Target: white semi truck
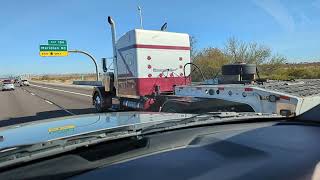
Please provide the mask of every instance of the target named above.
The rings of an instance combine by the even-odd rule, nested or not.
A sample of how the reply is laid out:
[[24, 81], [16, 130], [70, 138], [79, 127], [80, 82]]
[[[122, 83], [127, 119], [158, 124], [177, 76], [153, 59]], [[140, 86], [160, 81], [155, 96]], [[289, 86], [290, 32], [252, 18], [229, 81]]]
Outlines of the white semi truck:
[[93, 93], [93, 103], [99, 112], [111, 108], [120, 108], [141, 109], [146, 110], [154, 107], [155, 102], [160, 103], [159, 96], [163, 102], [164, 95], [172, 95], [174, 91], [174, 87], [178, 85], [190, 85], [191, 79], [185, 77], [184, 73], [189, 74], [190, 68], [183, 71], [185, 63], [190, 63], [190, 43], [188, 34], [159, 31], [136, 29], [130, 31], [118, 39], [116, 38], [115, 23], [109, 16], [108, 21], [111, 27], [112, 32], [113, 52], [113, 66], [114, 72], [107, 72], [105, 59], [103, 62], [104, 75], [102, 79], [104, 86], [100, 87], [96, 87]]
[[116, 38], [115, 23], [110, 16], [108, 20], [111, 27], [113, 50], [113, 73], [106, 68], [106, 60], [103, 60], [103, 86], [95, 87], [93, 93], [93, 103], [98, 111], [131, 109], [135, 110], [154, 111], [189, 112], [202, 110], [209, 111], [253, 111], [261, 113], [269, 113], [278, 114], [286, 116], [296, 116], [320, 104], [320, 80], [274, 81], [262, 81], [256, 77], [256, 66], [251, 64], [238, 64], [226, 65], [222, 67], [222, 75], [217, 84], [209, 84], [201, 83], [195, 85], [191, 83], [190, 68], [192, 64], [190, 56], [190, 43], [188, 34], [149, 30], [135, 29], [128, 32], [118, 39]]

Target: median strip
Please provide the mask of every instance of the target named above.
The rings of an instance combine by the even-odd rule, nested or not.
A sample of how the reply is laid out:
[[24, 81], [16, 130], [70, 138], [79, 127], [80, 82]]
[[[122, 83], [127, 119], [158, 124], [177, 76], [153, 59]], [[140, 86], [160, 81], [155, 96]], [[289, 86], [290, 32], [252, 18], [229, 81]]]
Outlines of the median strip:
[[62, 92], [67, 93], [78, 95], [89, 97], [92, 97], [92, 95], [91, 95], [80, 93], [69, 91], [58, 89], [48, 87], [42, 86], [31, 84], [29, 85], [32, 86], [42, 88], [51, 90], [58, 91]]

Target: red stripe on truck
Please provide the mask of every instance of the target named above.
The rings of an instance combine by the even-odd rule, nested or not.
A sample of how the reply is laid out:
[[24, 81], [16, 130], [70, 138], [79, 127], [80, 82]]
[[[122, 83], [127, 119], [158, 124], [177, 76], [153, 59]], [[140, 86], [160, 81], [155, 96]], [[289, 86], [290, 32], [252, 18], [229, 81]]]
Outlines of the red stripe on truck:
[[[149, 49], [159, 49], [176, 50], [190, 50], [190, 47], [182, 46], [174, 46], [158, 45], [153, 45], [139, 44], [135, 44], [133, 45], [132, 45], [118, 49], [120, 51], [124, 51], [129, 50], [134, 48]], [[151, 60], [151, 57], [150, 58]]]
[[157, 45], [152, 45], [140, 44], [136, 44], [135, 47], [136, 48], [152, 49], [161, 49], [176, 50], [190, 50], [190, 47], [180, 46], [173, 46]]

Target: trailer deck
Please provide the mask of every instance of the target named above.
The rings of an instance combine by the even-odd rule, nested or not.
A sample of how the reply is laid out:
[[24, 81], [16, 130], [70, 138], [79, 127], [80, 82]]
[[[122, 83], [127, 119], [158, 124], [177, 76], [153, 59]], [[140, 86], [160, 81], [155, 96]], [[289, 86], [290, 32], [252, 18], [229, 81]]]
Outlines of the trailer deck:
[[269, 81], [259, 85], [254, 83], [252, 84], [208, 84], [185, 86], [177, 86], [175, 89], [175, 95], [179, 97], [187, 97], [205, 99], [203, 100], [210, 99], [213, 103], [213, 107], [226, 103], [221, 103], [221, 101], [245, 104], [253, 108], [254, 112], [281, 114], [288, 114], [291, 116], [299, 115], [307, 111], [320, 104], [320, 79], [310, 79], [304, 80], [289, 81]]
[[298, 79], [300, 80], [292, 81], [275, 81], [275, 80], [267, 82], [262, 85], [254, 85], [254, 86], [279, 92], [288, 94], [300, 97], [313, 96], [319, 95], [320, 93], [320, 79]]

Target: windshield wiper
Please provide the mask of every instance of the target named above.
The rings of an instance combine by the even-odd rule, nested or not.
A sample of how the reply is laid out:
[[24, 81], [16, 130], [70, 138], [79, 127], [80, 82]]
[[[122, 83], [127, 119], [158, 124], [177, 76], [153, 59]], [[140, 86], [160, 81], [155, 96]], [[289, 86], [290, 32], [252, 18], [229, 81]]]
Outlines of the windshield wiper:
[[78, 148], [100, 143], [103, 142], [129, 137], [135, 137], [139, 139], [141, 138], [140, 136], [141, 132], [133, 127], [126, 127], [119, 129], [113, 129], [112, 131], [108, 130], [97, 132], [93, 132], [85, 134], [70, 136], [72, 137], [66, 137], [39, 143], [22, 145], [0, 149], [0, 168], [11, 166], [13, 165], [38, 159], [74, 150]]
[[142, 129], [142, 134], [147, 134], [162, 131], [191, 127], [195, 126], [210, 125], [217, 124], [246, 122], [259, 120], [259, 122], [279, 120], [284, 118], [284, 116], [273, 114], [260, 113], [248, 112], [207, 112], [209, 113], [200, 114], [183, 119], [174, 120], [161, 123], [153, 125], [150, 126]]

